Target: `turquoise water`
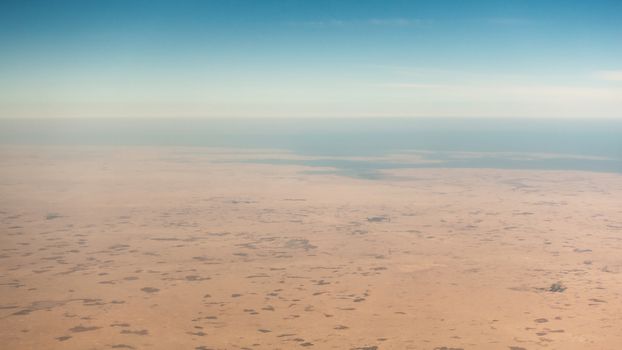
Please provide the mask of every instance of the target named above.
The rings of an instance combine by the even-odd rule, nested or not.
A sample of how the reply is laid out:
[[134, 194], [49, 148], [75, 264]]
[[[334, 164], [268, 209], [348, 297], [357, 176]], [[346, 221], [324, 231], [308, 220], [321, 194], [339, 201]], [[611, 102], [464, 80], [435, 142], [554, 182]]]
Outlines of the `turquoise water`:
[[[460, 119], [436, 118], [300, 119], [115, 119], [80, 119], [0, 120], [0, 144], [81, 145], [118, 145], [193, 146], [285, 149], [297, 154], [319, 156], [313, 160], [266, 159], [261, 162], [329, 166], [342, 174], [373, 178], [381, 169], [421, 167], [536, 169], [581, 170], [622, 173], [622, 120], [587, 119]], [[387, 161], [368, 161], [334, 158], [358, 156], [378, 156], [411, 151], [427, 151], [422, 156], [440, 163], [419, 165]], [[466, 158], [459, 155], [463, 152], [477, 153]], [[535, 154], [556, 154], [544, 158]]]

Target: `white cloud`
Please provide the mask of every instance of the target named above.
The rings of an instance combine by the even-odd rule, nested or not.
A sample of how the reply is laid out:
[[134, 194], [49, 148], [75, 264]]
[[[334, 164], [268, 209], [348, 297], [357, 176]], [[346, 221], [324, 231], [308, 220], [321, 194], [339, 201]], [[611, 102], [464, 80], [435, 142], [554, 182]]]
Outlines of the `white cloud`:
[[396, 88], [411, 89], [430, 89], [447, 88], [451, 88], [456, 86], [440, 84], [417, 83], [388, 83], [386, 84], [379, 84], [380, 87]]
[[610, 100], [618, 102], [622, 102], [622, 89], [619, 88], [615, 89], [604, 87], [590, 87], [567, 85], [523, 84], [498, 83], [474, 84], [440, 84], [418, 83], [389, 83], [385, 84], [379, 84], [377, 87], [401, 89], [414, 89], [418, 91], [426, 90], [447, 96], [456, 95], [473, 98], [478, 96], [488, 98], [521, 98], [544, 99], [556, 98], [567, 99]]
[[420, 26], [431, 22], [430, 20], [426, 20], [414, 18], [370, 18], [372, 19], [350, 20], [334, 19], [311, 21], [293, 22], [289, 22], [290, 25], [320, 27], [335, 27], [358, 26], [376, 26], [399, 27], [409, 27]]
[[497, 18], [491, 18], [487, 20], [488, 23], [498, 25], [505, 25], [509, 26], [522, 25], [526, 25], [531, 23], [531, 21], [523, 18], [515, 18], [499, 17]]
[[594, 76], [598, 79], [610, 81], [622, 81], [622, 70], [608, 70], [604, 71], [599, 71], [594, 74]]
[[368, 24], [382, 26], [416, 26], [421, 25], [430, 21], [426, 21], [419, 19], [411, 19], [397, 18], [392, 19], [371, 19], [367, 21]]

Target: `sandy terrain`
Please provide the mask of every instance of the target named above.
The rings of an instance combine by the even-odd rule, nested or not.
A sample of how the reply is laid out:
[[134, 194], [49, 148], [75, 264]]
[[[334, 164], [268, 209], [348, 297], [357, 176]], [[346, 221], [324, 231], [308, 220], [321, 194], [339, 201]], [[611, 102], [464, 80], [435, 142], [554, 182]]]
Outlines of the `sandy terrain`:
[[251, 157], [199, 149], [131, 148], [70, 148], [0, 147], [0, 349], [445, 349], [619, 349], [622, 345], [622, 176], [618, 174], [548, 171], [431, 169], [397, 170], [383, 181], [305, 173], [305, 167], [221, 162], [226, 159]]

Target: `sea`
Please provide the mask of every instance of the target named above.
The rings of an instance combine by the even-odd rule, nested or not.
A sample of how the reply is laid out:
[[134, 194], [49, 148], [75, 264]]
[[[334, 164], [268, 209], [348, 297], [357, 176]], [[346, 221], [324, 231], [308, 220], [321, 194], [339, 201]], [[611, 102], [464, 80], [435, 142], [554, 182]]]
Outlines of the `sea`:
[[[251, 159], [238, 161], [303, 165], [325, 169], [330, 168], [337, 174], [370, 179], [381, 178], [382, 170], [406, 168], [483, 168], [506, 169], [567, 170], [622, 173], [622, 119], [577, 118], [573, 119], [517, 118], [233, 118], [58, 118], [0, 119], [0, 147], [8, 145], [54, 145], [77, 146], [83, 145], [212, 147], [242, 149], [277, 149], [308, 157]], [[416, 163], [400, 161], [396, 154], [415, 154], [428, 161]]]

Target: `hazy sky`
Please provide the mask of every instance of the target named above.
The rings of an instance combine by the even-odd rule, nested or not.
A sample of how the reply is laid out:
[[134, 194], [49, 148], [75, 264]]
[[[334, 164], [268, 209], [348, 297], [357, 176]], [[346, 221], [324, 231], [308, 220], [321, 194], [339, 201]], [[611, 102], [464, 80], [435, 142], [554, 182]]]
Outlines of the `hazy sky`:
[[10, 1], [0, 1], [0, 117], [83, 117], [218, 116], [336, 117], [379, 116], [622, 117], [622, 1], [548, 1], [542, 0], [456, 1], [362, 1], [281, 0], [163, 1], [150, 0]]

